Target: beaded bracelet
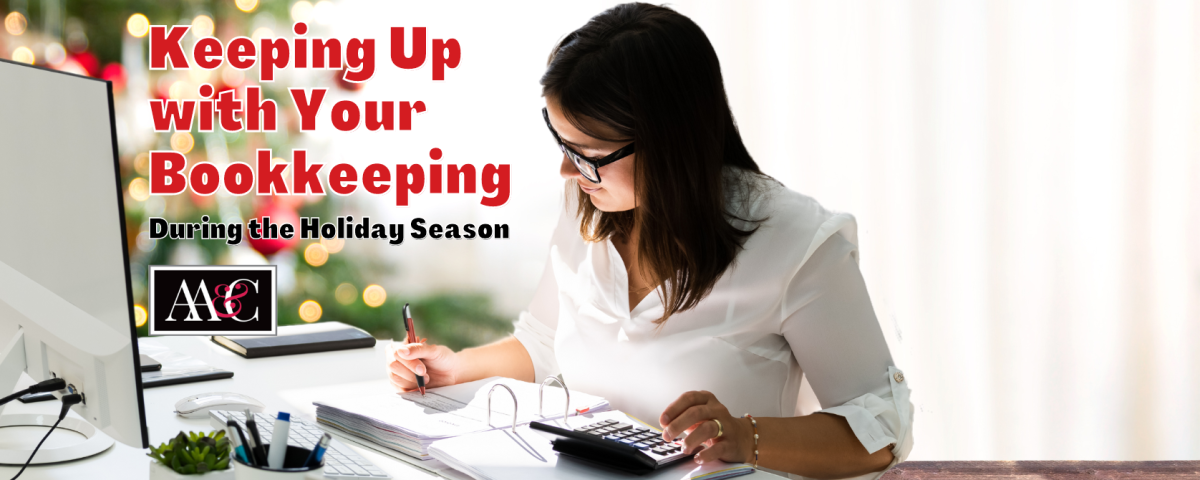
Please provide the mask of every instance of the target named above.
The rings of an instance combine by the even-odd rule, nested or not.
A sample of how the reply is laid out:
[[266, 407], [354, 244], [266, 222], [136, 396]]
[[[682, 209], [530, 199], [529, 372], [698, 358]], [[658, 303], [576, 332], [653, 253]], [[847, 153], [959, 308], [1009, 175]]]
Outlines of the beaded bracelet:
[[756, 420], [751, 415], [747, 413], [742, 417], [750, 419], [752, 426], [753, 430], [754, 450], [754, 459], [753, 466], [756, 470], [758, 467], [758, 459], [759, 455], [758, 446], [759, 435], [757, 431], [757, 424]]

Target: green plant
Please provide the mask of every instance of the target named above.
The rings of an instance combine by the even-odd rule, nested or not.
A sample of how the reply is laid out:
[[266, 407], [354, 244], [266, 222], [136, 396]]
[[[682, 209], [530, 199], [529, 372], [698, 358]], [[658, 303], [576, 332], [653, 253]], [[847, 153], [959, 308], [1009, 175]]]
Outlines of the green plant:
[[156, 447], [152, 447], [147, 455], [169, 468], [180, 474], [202, 474], [211, 471], [229, 469], [231, 445], [229, 439], [225, 437], [225, 431], [214, 431], [208, 434], [192, 432], [185, 433], [181, 431], [178, 435], [171, 440]]

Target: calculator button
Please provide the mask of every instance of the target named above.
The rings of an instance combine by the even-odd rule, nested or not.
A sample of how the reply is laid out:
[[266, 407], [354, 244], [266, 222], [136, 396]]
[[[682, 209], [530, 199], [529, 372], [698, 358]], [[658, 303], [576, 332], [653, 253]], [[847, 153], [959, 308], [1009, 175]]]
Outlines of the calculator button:
[[618, 421], [613, 419], [609, 419], [599, 423], [606, 425], [612, 425], [618, 423]]
[[634, 427], [631, 424], [619, 423], [615, 425], [612, 427], [619, 431], [628, 430]]
[[641, 443], [637, 443], [633, 444], [634, 447], [639, 449], [640, 450], [646, 450], [650, 448], [649, 444]]
[[584, 426], [586, 427], [579, 427], [574, 429], [574, 431], [579, 432], [585, 432], [591, 429], [592, 428], [588, 427]]
[[660, 447], [656, 447], [651, 450], [651, 452], [652, 452], [659, 455], [666, 455], [666, 451], [667, 452], [664, 448]]
[[644, 433], [649, 431], [649, 429], [642, 427], [633, 427], [632, 430], [639, 433]]
[[623, 438], [618, 440], [621, 444], [622, 443], [629, 445], [637, 442], [634, 442], [636, 441], [627, 438]]
[[591, 430], [586, 432], [588, 434], [598, 436], [602, 436], [605, 435], [598, 430]]
[[606, 440], [617, 441], [621, 439], [622, 438], [614, 435], [606, 435], [602, 438]]
[[664, 442], [659, 438], [653, 438], [651, 439], [645, 440], [644, 443], [648, 443], [652, 446], [657, 446], [662, 444]]

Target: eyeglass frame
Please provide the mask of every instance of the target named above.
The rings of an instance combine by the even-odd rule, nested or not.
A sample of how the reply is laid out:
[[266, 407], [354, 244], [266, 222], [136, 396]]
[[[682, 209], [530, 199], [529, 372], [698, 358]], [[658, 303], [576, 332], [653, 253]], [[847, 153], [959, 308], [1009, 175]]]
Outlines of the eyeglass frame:
[[[543, 107], [542, 111], [545, 122], [560, 148], [571, 160], [581, 174], [590, 181], [598, 184], [602, 183], [599, 172], [599, 168], [613, 163], [635, 153], [633, 141], [599, 160], [592, 160], [575, 151], [566, 145], [553, 127], [549, 119], [547, 107]], [[580, 162], [585, 162], [595, 171], [596, 179], [589, 178], [587, 173], [580, 166]]]

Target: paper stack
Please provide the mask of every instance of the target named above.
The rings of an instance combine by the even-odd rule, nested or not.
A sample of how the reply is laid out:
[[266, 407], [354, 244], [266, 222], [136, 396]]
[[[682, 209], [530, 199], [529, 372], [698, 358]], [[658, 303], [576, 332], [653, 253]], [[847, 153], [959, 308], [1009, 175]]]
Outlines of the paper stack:
[[[507, 386], [517, 396], [516, 423], [521, 426], [530, 422], [562, 418], [568, 407], [563, 389], [551, 386], [546, 386], [543, 410], [539, 415], [539, 385], [499, 377], [451, 386], [428, 389], [423, 397], [419, 392], [393, 393], [315, 402], [318, 422], [338, 433], [422, 460], [429, 460], [428, 446], [438, 440], [513, 426], [514, 400], [504, 388], [496, 388], [491, 401], [491, 424], [488, 423], [488, 393], [497, 383]], [[569, 408], [572, 416], [578, 411], [601, 412], [609, 410], [607, 399], [572, 391]]]

